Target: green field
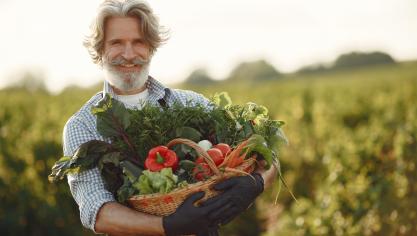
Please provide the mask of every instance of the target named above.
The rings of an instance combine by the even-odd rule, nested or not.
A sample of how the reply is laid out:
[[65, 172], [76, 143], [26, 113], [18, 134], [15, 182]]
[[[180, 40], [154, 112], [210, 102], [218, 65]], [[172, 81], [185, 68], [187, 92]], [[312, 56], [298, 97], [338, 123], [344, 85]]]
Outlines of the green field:
[[[177, 87], [192, 89], [209, 96], [218, 91], [227, 91], [236, 104], [251, 101], [268, 106], [271, 116], [286, 121], [284, 129], [291, 143], [281, 154], [283, 173], [299, 202], [292, 200], [287, 190], [282, 189], [277, 205], [273, 204], [277, 188], [268, 189], [247, 213], [222, 229], [223, 235], [417, 235], [417, 62], [406, 62], [395, 65], [370, 67], [359, 69], [298, 76], [289, 75], [282, 79], [264, 82], [224, 83], [202, 87], [189, 87], [182, 85]], [[87, 230], [82, 229], [77, 209], [65, 181], [58, 185], [48, 184], [47, 177], [54, 162], [62, 155], [61, 144], [62, 129], [67, 119], [87, 100], [94, 94], [95, 90], [69, 89], [58, 95], [51, 95], [45, 92], [30, 92], [20, 89], [0, 90], [0, 235], [94, 235]]]

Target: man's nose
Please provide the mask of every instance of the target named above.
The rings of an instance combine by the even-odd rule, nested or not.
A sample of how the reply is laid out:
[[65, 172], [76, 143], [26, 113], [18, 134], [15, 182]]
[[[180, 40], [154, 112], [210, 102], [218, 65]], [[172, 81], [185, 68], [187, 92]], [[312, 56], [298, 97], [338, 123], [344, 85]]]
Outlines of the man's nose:
[[124, 50], [122, 56], [127, 60], [132, 60], [137, 56], [131, 44], [126, 44], [124, 48]]

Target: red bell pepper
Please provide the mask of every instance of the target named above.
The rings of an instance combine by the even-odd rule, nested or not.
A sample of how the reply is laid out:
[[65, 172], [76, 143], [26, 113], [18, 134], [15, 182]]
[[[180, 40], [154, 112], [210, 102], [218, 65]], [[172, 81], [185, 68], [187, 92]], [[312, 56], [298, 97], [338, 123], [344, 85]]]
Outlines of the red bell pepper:
[[145, 161], [145, 168], [153, 172], [155, 172], [159, 171], [164, 168], [168, 168], [170, 167], [174, 172], [178, 167], [178, 157], [177, 157], [175, 152], [169, 149], [165, 146], [158, 146], [153, 148], [149, 151], [149, 152], [147, 157]]

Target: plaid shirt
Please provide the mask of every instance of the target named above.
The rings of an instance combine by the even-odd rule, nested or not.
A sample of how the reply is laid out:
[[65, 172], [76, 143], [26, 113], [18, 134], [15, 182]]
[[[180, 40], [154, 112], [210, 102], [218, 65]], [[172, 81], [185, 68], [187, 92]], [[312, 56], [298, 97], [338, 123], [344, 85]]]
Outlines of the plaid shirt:
[[[68, 182], [72, 195], [79, 207], [81, 221], [84, 226], [94, 231], [97, 213], [102, 205], [107, 202], [115, 201], [114, 197], [110, 192], [105, 189], [105, 185], [97, 167], [78, 174], [72, 174], [68, 175]], [[91, 107], [99, 102], [104, 96], [107, 93], [118, 99], [107, 82], [105, 82], [103, 91], [96, 94], [77, 112], [68, 120], [64, 128], [63, 137], [63, 148], [64, 156], [72, 156], [81, 144], [91, 140], [99, 140], [109, 142], [111, 141], [101, 136], [96, 129], [96, 118], [91, 112]], [[158, 100], [162, 99], [169, 106], [177, 101], [185, 105], [193, 105], [198, 104], [209, 105], [208, 100], [200, 94], [191, 91], [174, 89], [169, 89], [150, 76], [146, 84], [146, 86], [149, 92], [148, 101], [155, 106], [159, 104]]]

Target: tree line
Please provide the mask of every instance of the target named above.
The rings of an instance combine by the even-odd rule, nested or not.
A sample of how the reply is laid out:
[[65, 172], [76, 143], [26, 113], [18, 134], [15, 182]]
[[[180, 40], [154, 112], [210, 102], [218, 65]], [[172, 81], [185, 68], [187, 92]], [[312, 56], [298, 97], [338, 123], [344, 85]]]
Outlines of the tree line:
[[[221, 80], [214, 80], [209, 74], [205, 68], [199, 68], [190, 73], [190, 75], [185, 80], [184, 84], [197, 85], [204, 85], [213, 84], [220, 81], [264, 81], [284, 78], [287, 74], [282, 73], [271, 64], [264, 59], [248, 62], [243, 62], [237, 65], [225, 79]], [[339, 55], [331, 64], [320, 63], [304, 66], [297, 70], [294, 74], [306, 74], [347, 69], [351, 69], [373, 65], [390, 64], [396, 63], [392, 56], [386, 53], [377, 51], [373, 52], [355, 52], [355, 51]]]

